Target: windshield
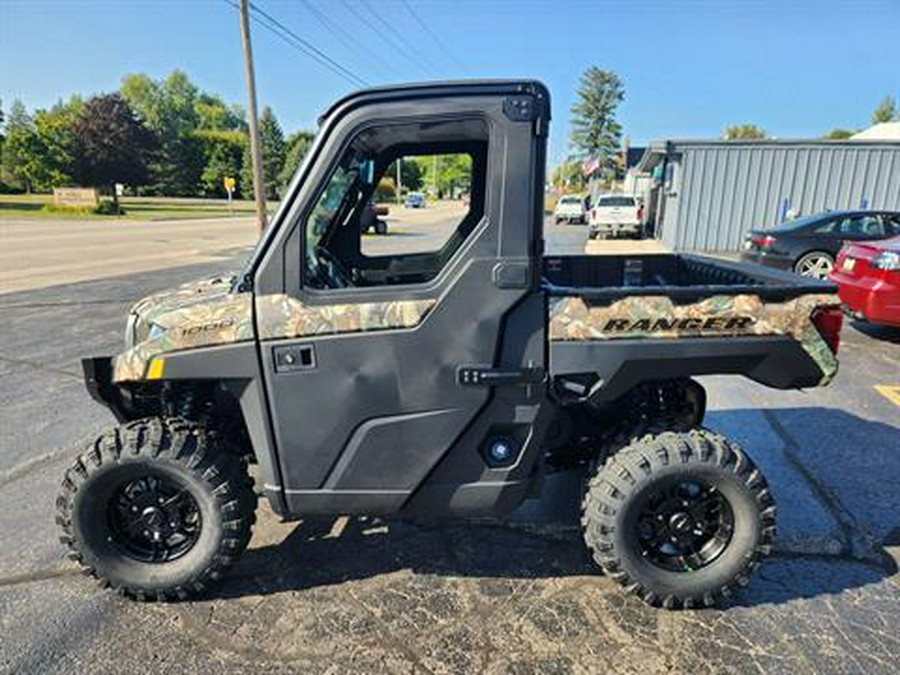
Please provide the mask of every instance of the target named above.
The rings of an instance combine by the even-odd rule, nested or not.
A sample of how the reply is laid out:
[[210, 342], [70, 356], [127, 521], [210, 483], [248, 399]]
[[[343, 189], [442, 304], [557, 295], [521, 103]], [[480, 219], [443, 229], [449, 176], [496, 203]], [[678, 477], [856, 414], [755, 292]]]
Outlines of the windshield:
[[342, 212], [346, 213], [345, 205], [359, 198], [359, 192], [357, 179], [359, 175], [358, 164], [354, 161], [350, 161], [348, 166], [343, 164], [337, 168], [316, 203], [309, 217], [312, 226], [306, 228], [307, 245], [306, 250], [308, 255], [314, 255], [315, 248], [321, 244], [327, 234], [332, 228]]
[[602, 207], [627, 207], [634, 206], [634, 198], [622, 196], [615, 196], [611, 197], [601, 197], [598, 205]]
[[564, 197], [561, 199], [561, 203], [566, 204], [579, 204], [582, 200], [578, 197], [574, 197], [568, 196], [570, 197]]

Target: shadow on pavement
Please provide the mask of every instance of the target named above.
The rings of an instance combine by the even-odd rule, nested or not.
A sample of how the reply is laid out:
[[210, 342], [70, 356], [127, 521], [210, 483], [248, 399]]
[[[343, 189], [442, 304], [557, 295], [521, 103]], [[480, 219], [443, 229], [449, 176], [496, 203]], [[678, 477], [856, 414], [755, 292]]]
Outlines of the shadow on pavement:
[[[372, 578], [407, 569], [419, 574], [496, 579], [537, 579], [598, 574], [584, 549], [578, 529], [577, 508], [579, 476], [571, 473], [563, 482], [546, 486], [538, 510], [527, 508], [528, 521], [515, 516], [510, 523], [454, 521], [428, 522], [361, 517], [308, 519], [299, 523], [282, 543], [248, 550], [225, 582], [212, 591], [212, 597], [227, 598], [289, 592]], [[870, 543], [870, 551], [853, 546], [839, 553], [776, 553], [734, 598], [733, 605], [754, 606], [839, 593], [878, 582], [898, 572], [896, 563], [882, 548], [899, 535], [896, 480], [900, 475], [900, 453], [896, 452], [897, 429], [838, 410], [822, 408], [789, 408], [773, 410], [792, 435], [803, 436], [805, 429], [817, 430], [819, 435], [800, 442], [788, 438], [785, 453], [811, 451], [794, 479], [813, 481], [815, 494], [834, 501], [825, 508], [854, 541]], [[758, 411], [738, 410], [717, 412], [718, 417], [758, 415]], [[829, 441], [841, 446], [844, 456], [828, 457]], [[753, 457], [766, 471], [765, 457]], [[751, 455], [760, 448], [747, 447]]]

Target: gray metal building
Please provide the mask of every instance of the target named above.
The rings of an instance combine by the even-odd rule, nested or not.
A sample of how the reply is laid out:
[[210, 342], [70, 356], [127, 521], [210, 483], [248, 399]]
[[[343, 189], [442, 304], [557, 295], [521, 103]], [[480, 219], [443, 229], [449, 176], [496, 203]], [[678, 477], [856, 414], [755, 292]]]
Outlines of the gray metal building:
[[800, 140], [712, 141], [665, 141], [651, 144], [637, 167], [637, 171], [653, 176], [644, 198], [655, 227], [655, 235], [675, 251], [735, 252], [739, 250], [749, 229], [779, 224], [790, 214], [807, 215], [827, 210], [858, 209], [900, 209], [900, 141], [864, 141]]

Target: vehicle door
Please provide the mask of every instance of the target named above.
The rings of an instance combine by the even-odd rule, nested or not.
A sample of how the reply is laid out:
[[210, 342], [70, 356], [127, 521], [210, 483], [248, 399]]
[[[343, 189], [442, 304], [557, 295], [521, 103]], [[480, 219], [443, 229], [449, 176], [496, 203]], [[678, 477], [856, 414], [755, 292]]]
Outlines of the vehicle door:
[[[294, 512], [392, 512], [400, 507], [488, 403], [493, 389], [463, 381], [479, 368], [512, 370], [543, 367], [543, 349], [506, 350], [502, 337], [504, 323], [525, 300], [539, 297], [539, 246], [542, 214], [537, 211], [543, 180], [543, 139], [535, 136], [536, 120], [517, 114], [516, 99], [537, 106], [533, 95], [483, 94], [477, 89], [468, 94], [387, 100], [377, 94], [340, 107], [325, 122], [322, 135], [292, 188], [277, 232], [255, 276], [255, 307], [261, 354], [286, 501]], [[390, 202], [387, 236], [360, 235], [359, 214], [370, 199]], [[543, 305], [519, 327], [531, 345], [543, 345]], [[405, 191], [427, 191], [424, 209], [402, 209]]]

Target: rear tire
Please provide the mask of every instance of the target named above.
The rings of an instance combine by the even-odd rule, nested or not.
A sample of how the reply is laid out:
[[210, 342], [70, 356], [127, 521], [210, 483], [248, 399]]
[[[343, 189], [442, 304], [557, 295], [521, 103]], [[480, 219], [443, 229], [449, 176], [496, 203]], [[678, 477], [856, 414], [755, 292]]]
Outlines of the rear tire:
[[834, 258], [829, 254], [823, 251], [813, 251], [805, 254], [799, 258], [795, 264], [794, 269], [795, 273], [799, 275], [819, 279], [826, 279], [834, 267]]
[[249, 542], [257, 499], [243, 459], [227, 451], [202, 426], [180, 419], [149, 418], [132, 422], [104, 433], [77, 458], [65, 475], [57, 502], [57, 522], [62, 529], [61, 541], [71, 549], [70, 557], [105, 585], [138, 600], [178, 600], [200, 592], [219, 577], [243, 551]]
[[583, 537], [595, 560], [605, 573], [647, 603], [672, 609], [711, 606], [730, 594], [735, 585], [746, 585], [750, 575], [770, 551], [775, 531], [775, 506], [763, 476], [739, 447], [709, 430], [697, 429], [686, 432], [665, 432], [644, 436], [612, 455], [588, 482], [582, 506]]
[[388, 230], [387, 223], [381, 220], [376, 220], [374, 227], [375, 233], [377, 235], [386, 235]]

